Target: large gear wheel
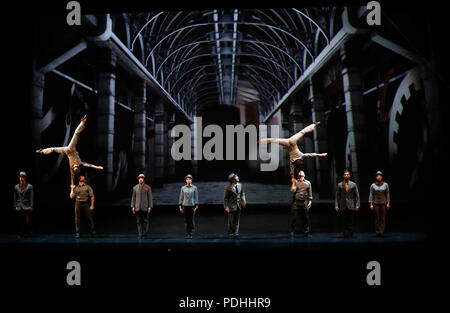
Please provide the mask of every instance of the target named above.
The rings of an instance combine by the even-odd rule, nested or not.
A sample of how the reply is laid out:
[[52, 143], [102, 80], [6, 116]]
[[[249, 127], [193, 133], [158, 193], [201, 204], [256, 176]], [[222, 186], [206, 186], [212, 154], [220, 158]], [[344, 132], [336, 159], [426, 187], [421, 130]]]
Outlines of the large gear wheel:
[[395, 95], [392, 106], [390, 110], [389, 117], [388, 142], [389, 156], [390, 162], [394, 159], [398, 152], [398, 146], [397, 137], [399, 130], [399, 120], [402, 114], [405, 106], [411, 98], [411, 94], [418, 91], [422, 89], [422, 84], [419, 72], [417, 68], [410, 71], [404, 78], [400, 84]]
[[390, 111], [388, 136], [389, 160], [393, 166], [401, 165], [402, 168], [398, 170], [405, 175], [409, 175], [408, 180], [411, 189], [420, 178], [420, 168], [424, 158], [424, 154], [427, 148], [428, 136], [428, 127], [426, 113], [424, 92], [422, 82], [419, 71], [413, 68], [405, 77], [401, 83], [394, 98], [393, 104]]

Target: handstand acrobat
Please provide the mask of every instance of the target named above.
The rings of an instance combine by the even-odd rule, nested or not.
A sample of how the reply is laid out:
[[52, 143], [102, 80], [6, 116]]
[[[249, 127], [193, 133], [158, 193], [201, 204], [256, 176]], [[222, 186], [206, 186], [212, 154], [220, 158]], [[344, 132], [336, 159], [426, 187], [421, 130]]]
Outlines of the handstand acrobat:
[[93, 165], [89, 163], [83, 162], [80, 158], [78, 153], [76, 149], [77, 141], [78, 143], [79, 134], [85, 129], [84, 125], [87, 119], [87, 115], [85, 115], [76, 129], [72, 138], [68, 146], [64, 147], [54, 147], [42, 149], [37, 150], [36, 153], [49, 154], [53, 152], [60, 153], [64, 153], [68, 157], [71, 175], [71, 186], [74, 186], [74, 176], [80, 172], [80, 166], [86, 167], [93, 168], [101, 171], [104, 167]]
[[291, 181], [294, 186], [297, 174], [300, 169], [299, 166], [303, 163], [303, 159], [309, 157], [325, 157], [328, 153], [304, 153], [299, 150], [297, 143], [307, 133], [313, 131], [316, 126], [320, 124], [320, 122], [316, 122], [306, 127], [297, 133], [287, 139], [281, 138], [264, 138], [260, 140], [260, 143], [267, 143], [265, 144], [273, 143], [277, 143], [284, 147], [288, 151], [290, 159], [290, 167]]

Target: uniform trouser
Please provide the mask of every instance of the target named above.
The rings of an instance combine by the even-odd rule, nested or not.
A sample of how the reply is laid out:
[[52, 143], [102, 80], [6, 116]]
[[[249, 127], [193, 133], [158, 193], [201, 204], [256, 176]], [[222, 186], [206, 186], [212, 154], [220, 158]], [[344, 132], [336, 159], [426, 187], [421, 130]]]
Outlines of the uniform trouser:
[[344, 235], [348, 235], [352, 236], [354, 231], [354, 227], [356, 212], [355, 210], [351, 210], [347, 208], [345, 209], [343, 209], [344, 223]]
[[183, 206], [184, 217], [185, 223], [185, 233], [188, 234], [192, 234], [192, 232], [194, 228], [194, 206]]
[[290, 232], [295, 232], [297, 222], [299, 218], [301, 219], [302, 223], [302, 230], [304, 234], [308, 234], [310, 231], [310, 222], [309, 211], [306, 207], [305, 205], [300, 205], [293, 203], [292, 206], [291, 211], [290, 228]]
[[139, 236], [146, 236], [148, 232], [149, 227], [148, 218], [148, 211], [146, 210], [139, 210], [135, 212], [137, 223], [138, 232]]
[[75, 206], [75, 225], [76, 233], [80, 233], [80, 227], [81, 211], [84, 211], [84, 214], [88, 222], [88, 224], [91, 234], [95, 231], [94, 223], [91, 212], [89, 202], [84, 202], [76, 201]]
[[19, 233], [21, 236], [26, 235], [31, 235], [32, 233], [32, 221], [31, 214], [32, 214], [31, 210], [26, 210], [22, 209], [17, 212], [18, 214]]
[[240, 210], [238, 209], [234, 211], [229, 210], [231, 211], [228, 214], [228, 234], [231, 235], [239, 235], [239, 230], [240, 214]]
[[385, 224], [386, 208], [386, 204], [373, 204], [375, 215], [375, 230], [377, 235], [379, 234], [383, 235], [385, 231]]

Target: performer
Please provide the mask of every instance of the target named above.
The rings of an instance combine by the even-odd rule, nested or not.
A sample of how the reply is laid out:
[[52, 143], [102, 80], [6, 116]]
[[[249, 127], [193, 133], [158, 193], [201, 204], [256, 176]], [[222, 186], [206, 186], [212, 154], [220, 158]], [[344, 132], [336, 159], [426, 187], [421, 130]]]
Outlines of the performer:
[[32, 218], [31, 216], [34, 204], [34, 190], [32, 185], [27, 182], [27, 177], [26, 173], [22, 171], [19, 175], [19, 182], [14, 188], [14, 205], [16, 210], [18, 214], [19, 226], [19, 236], [24, 237], [32, 236]]
[[341, 211], [344, 216], [344, 237], [353, 237], [355, 214], [359, 209], [360, 207], [360, 201], [359, 192], [357, 186], [354, 182], [350, 181], [350, 172], [346, 170], [343, 174], [343, 178], [344, 180], [337, 185], [335, 196], [335, 209], [337, 212]]
[[[75, 198], [75, 226], [76, 232], [75, 237], [78, 238], [80, 237], [80, 219], [81, 211], [83, 211], [87, 219], [90, 230], [91, 236], [95, 236], [96, 234], [94, 223], [92, 216], [92, 212], [94, 209], [94, 205], [95, 199], [93, 191], [91, 187], [85, 183], [87, 181], [83, 175], [79, 175], [79, 182], [78, 186], [71, 185], [71, 189], [70, 198], [73, 199]], [[88, 202], [90, 198], [90, 203]]]
[[194, 229], [194, 217], [197, 211], [198, 207], [198, 191], [196, 186], [192, 184], [193, 179], [192, 175], [189, 174], [185, 176], [186, 185], [181, 187], [179, 198], [179, 209], [182, 214], [184, 214], [185, 224], [185, 231], [186, 237], [184, 238], [191, 239], [192, 237], [192, 233]]
[[131, 201], [131, 206], [133, 214], [136, 215], [137, 224], [138, 232], [138, 239], [142, 239], [146, 238], [148, 231], [149, 227], [148, 223], [148, 216], [153, 206], [152, 192], [150, 186], [145, 183], [145, 174], [140, 174], [137, 178], [139, 183], [133, 188], [132, 196]]
[[295, 185], [297, 176], [304, 159], [308, 157], [325, 157], [328, 153], [304, 153], [299, 150], [297, 143], [306, 133], [311, 132], [321, 123], [317, 122], [306, 127], [297, 133], [287, 139], [277, 138], [264, 138], [260, 140], [260, 143], [277, 143], [284, 147], [288, 151], [290, 159], [290, 173], [291, 175], [292, 189]]
[[87, 114], [82, 119], [79, 125], [76, 129], [72, 138], [68, 146], [64, 147], [57, 147], [42, 149], [37, 150], [36, 153], [49, 154], [53, 152], [60, 153], [64, 153], [68, 157], [69, 161], [71, 176], [71, 187], [74, 183], [75, 174], [79, 174], [81, 166], [86, 167], [93, 168], [98, 170], [102, 170], [103, 168], [102, 166], [98, 166], [94, 165], [81, 161], [78, 153], [76, 147], [80, 133], [85, 129], [84, 125], [87, 119]]
[[386, 210], [390, 210], [390, 194], [389, 187], [387, 183], [383, 182], [383, 174], [381, 171], [377, 171], [376, 176], [376, 182], [371, 185], [370, 188], [369, 198], [370, 210], [375, 212], [375, 228], [376, 236], [380, 237], [384, 236], [385, 228], [385, 222]]
[[237, 238], [239, 235], [239, 229], [240, 217], [242, 209], [246, 207], [246, 200], [243, 186], [239, 182], [239, 178], [237, 174], [232, 173], [228, 177], [230, 184], [224, 187], [224, 208], [228, 215], [228, 235], [232, 238]]
[[294, 193], [291, 211], [290, 236], [291, 239], [294, 239], [296, 224], [298, 217], [300, 216], [302, 220], [302, 226], [304, 237], [310, 238], [310, 223], [309, 210], [312, 204], [312, 192], [311, 183], [305, 179], [305, 175], [304, 171], [300, 170], [298, 175], [298, 179], [293, 187], [289, 190]]

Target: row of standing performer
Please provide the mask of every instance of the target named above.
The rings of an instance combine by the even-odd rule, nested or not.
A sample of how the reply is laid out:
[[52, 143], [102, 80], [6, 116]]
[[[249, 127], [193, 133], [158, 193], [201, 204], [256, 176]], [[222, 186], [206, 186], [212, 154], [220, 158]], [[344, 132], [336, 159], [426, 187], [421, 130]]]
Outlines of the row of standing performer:
[[[309, 212], [313, 200], [311, 183], [305, 177], [305, 172], [300, 170], [297, 178], [289, 190], [293, 193], [290, 222], [290, 237], [294, 238], [298, 220], [302, 221], [302, 229], [304, 237], [311, 237], [310, 220]], [[344, 214], [344, 237], [353, 237], [355, 216], [360, 207], [360, 199], [357, 185], [350, 180], [350, 172], [346, 170], [343, 174], [343, 181], [337, 185], [335, 195], [335, 210]], [[228, 217], [228, 235], [232, 238], [237, 238], [239, 234], [240, 217], [243, 209], [246, 205], [246, 199], [244, 189], [237, 174], [233, 173], [228, 176], [229, 183], [224, 189], [223, 205]], [[137, 178], [139, 183], [133, 187], [131, 201], [131, 210], [136, 217], [139, 239], [143, 239], [147, 236], [149, 229], [149, 215], [153, 207], [152, 187], [145, 183], [145, 174], [140, 174]], [[71, 185], [70, 199], [75, 199], [74, 215], [75, 219], [75, 237], [80, 237], [80, 217], [82, 211], [86, 217], [91, 235], [96, 236], [95, 224], [91, 214], [94, 209], [95, 197], [92, 187], [87, 184], [84, 176], [79, 176], [78, 185]], [[27, 182], [27, 176], [25, 172], [19, 172], [19, 182], [14, 188], [14, 206], [21, 219], [20, 236], [32, 236], [32, 212], [34, 204], [34, 190], [32, 185]], [[379, 170], [376, 174], [376, 180], [370, 187], [369, 200], [370, 208], [375, 214], [375, 231], [377, 236], [383, 236], [385, 231], [385, 220], [386, 212], [390, 207], [390, 194], [388, 184], [383, 181], [383, 174]], [[185, 226], [185, 237], [191, 239], [195, 229], [195, 218], [198, 208], [198, 189], [193, 183], [193, 176], [189, 174], [185, 178], [186, 185], [181, 187], [179, 197], [179, 211], [184, 214]]]

